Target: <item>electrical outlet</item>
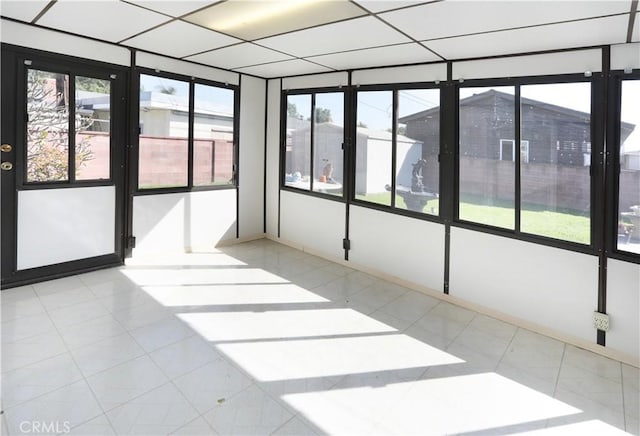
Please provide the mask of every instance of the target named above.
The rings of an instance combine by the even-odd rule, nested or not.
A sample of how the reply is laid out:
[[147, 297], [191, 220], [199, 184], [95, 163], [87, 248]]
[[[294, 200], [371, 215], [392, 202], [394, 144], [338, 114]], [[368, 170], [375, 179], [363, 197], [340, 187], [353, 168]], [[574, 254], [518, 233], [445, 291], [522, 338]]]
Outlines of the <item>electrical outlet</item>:
[[609, 330], [610, 324], [609, 316], [607, 314], [598, 312], [596, 311], [593, 315], [594, 327], [597, 329], [605, 332]]

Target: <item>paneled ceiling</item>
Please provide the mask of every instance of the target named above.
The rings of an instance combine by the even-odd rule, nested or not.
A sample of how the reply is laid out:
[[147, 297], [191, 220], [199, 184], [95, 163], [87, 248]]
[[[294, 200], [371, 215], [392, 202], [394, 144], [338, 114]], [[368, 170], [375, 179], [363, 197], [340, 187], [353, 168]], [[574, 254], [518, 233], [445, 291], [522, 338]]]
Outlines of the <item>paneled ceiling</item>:
[[451, 60], [640, 41], [640, 16], [638, 2], [630, 0], [443, 0], [433, 1], [375, 0], [31, 0], [1, 0], [0, 7], [2, 17], [198, 63], [269, 78], [359, 68]]

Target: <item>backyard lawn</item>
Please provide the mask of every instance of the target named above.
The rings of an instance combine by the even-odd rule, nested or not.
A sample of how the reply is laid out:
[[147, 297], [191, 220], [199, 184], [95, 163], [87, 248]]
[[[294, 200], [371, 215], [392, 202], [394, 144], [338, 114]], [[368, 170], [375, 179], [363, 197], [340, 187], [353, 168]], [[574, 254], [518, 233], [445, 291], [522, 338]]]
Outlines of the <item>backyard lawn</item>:
[[[590, 218], [582, 214], [566, 212], [555, 212], [542, 210], [538, 207], [523, 205], [521, 220], [521, 232], [585, 244], [590, 244]], [[514, 229], [514, 210], [506, 205], [497, 206], [481, 204], [470, 199], [466, 199], [460, 205], [459, 219], [509, 229]], [[390, 205], [390, 192], [363, 195], [358, 195], [357, 199], [386, 205]], [[423, 210], [426, 213], [438, 214], [438, 198], [429, 201]], [[406, 209], [406, 205], [401, 197], [397, 195], [396, 202], [398, 208]]]

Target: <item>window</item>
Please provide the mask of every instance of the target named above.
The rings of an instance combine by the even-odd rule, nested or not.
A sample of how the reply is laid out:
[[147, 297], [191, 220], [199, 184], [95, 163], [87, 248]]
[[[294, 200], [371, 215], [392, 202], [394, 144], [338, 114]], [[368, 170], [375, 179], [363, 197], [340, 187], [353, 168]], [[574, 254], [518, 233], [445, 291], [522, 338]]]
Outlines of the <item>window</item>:
[[392, 162], [393, 91], [363, 91], [357, 93], [356, 142], [356, 169], [355, 190], [356, 198], [364, 201], [391, 206]]
[[194, 95], [194, 135], [193, 186], [228, 185], [233, 183], [234, 153], [234, 90], [199, 84], [195, 84]]
[[110, 81], [93, 77], [79, 76], [35, 69], [27, 69], [26, 109], [27, 113], [26, 132], [26, 166], [25, 179], [26, 183], [43, 183], [110, 180], [110, 139], [111, 135], [110, 122]]
[[521, 136], [530, 139], [530, 157], [528, 165], [521, 165], [521, 232], [589, 245], [591, 238], [591, 185], [590, 180], [591, 148], [591, 84], [586, 83], [562, 83], [521, 85]]
[[502, 142], [500, 138], [515, 138], [515, 89], [512, 85], [504, 87], [487, 87], [461, 88], [459, 102], [459, 209], [458, 216], [462, 220], [509, 229], [515, 229], [515, 160], [514, 141]]
[[617, 249], [626, 252], [640, 254], [640, 188], [640, 132], [640, 111], [638, 107], [638, 101], [640, 101], [640, 80], [622, 80], [622, 88], [619, 134], [620, 142], [620, 165], [618, 203]]
[[344, 180], [344, 92], [319, 92], [318, 93], [288, 94], [286, 100], [287, 108], [285, 141], [284, 146], [285, 167], [284, 186], [337, 196], [342, 196]]
[[[515, 140], [511, 139], [510, 140], [500, 139], [500, 160], [506, 160], [515, 161]], [[520, 143], [520, 151], [521, 155], [520, 158], [522, 163], [528, 163], [529, 159], [529, 141], [521, 140]]]
[[234, 185], [235, 151], [235, 93], [234, 89], [141, 73], [140, 78], [138, 189], [149, 189], [230, 186]]
[[356, 199], [420, 213], [439, 215], [439, 167], [438, 158], [440, 150], [440, 89], [398, 89], [379, 91], [361, 91], [357, 93], [356, 140]]
[[[461, 88], [459, 103], [459, 219], [507, 229], [538, 236], [587, 245], [591, 244], [591, 84], [587, 82], [568, 83], [520, 84], [513, 86], [474, 88]], [[519, 154], [514, 146], [519, 139]]]

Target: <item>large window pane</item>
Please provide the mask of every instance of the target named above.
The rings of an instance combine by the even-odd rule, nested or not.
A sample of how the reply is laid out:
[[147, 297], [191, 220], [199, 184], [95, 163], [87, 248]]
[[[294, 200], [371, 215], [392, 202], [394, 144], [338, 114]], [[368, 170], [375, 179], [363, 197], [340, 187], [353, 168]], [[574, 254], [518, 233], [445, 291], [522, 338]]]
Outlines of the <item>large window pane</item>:
[[145, 75], [140, 75], [140, 126], [138, 188], [143, 189], [173, 187], [183, 187], [188, 185], [188, 138], [189, 104], [189, 83], [160, 77]]
[[87, 77], [75, 77], [75, 103], [76, 107], [75, 120], [75, 167], [77, 180], [97, 180], [110, 178], [110, 122], [111, 118], [110, 101], [110, 82], [106, 80]]
[[440, 148], [440, 112], [439, 103], [440, 97], [438, 89], [398, 90], [398, 122], [396, 142], [396, 196], [395, 207], [438, 215], [439, 169], [438, 157]]
[[308, 190], [310, 189], [311, 137], [311, 95], [306, 94], [304, 95], [288, 95], [287, 102], [286, 140], [285, 151], [285, 185]]
[[26, 99], [28, 120], [26, 124], [27, 153], [26, 166], [26, 182], [46, 182], [69, 181], [69, 75], [29, 69], [27, 75], [27, 92]]
[[591, 118], [590, 112], [591, 96], [591, 83], [563, 83], [559, 84], [525, 85], [521, 87], [521, 232], [585, 244], [590, 244], [590, 208]]
[[514, 229], [515, 223], [514, 195], [515, 191], [515, 162], [502, 153], [514, 149], [511, 145], [506, 145], [505, 141], [514, 141], [515, 135], [514, 119], [515, 115], [514, 87], [460, 88], [459, 118], [459, 219], [510, 229]]
[[338, 195], [342, 195], [343, 177], [343, 151], [342, 146], [344, 139], [344, 93], [318, 93], [315, 98], [314, 141], [314, 180], [313, 187], [314, 191]]
[[199, 84], [195, 84], [194, 94], [194, 147], [193, 170], [193, 186], [226, 185], [233, 183], [234, 142], [234, 90]]
[[391, 186], [393, 103], [393, 96], [392, 91], [364, 91], [357, 93], [357, 124], [356, 147], [356, 177], [355, 188], [356, 198], [367, 201], [391, 206], [391, 195], [389, 191]]
[[640, 123], [640, 80], [623, 80], [622, 87], [621, 118], [622, 122], [620, 126], [620, 159], [621, 169], [619, 177], [619, 203], [618, 236], [617, 246], [619, 250], [640, 254], [640, 131], [638, 127]]

